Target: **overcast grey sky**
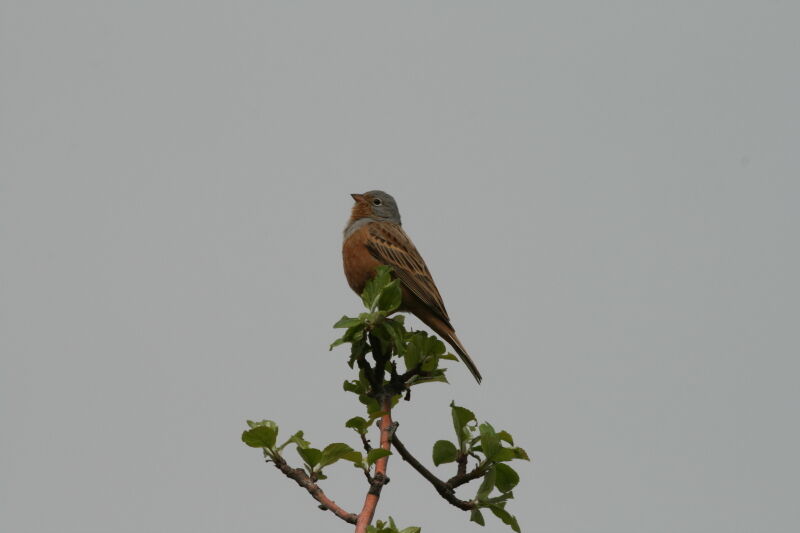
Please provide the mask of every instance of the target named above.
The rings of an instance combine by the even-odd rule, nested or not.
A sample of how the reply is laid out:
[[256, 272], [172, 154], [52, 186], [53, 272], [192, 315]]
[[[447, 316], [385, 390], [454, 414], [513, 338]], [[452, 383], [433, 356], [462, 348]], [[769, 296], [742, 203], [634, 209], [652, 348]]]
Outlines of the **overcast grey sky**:
[[[478, 387], [461, 364], [451, 367], [451, 385], [422, 388], [395, 412], [405, 443], [428, 462], [433, 441], [451, 436], [447, 404], [453, 399], [515, 435], [534, 460], [518, 466], [523, 479], [510, 508], [527, 532], [590, 533], [797, 531], [798, 512], [798, 360], [800, 116], [800, 5], [791, 1], [555, 2], [343, 2], [1, 1], [0, 6], [0, 530], [14, 533], [350, 531], [238, 440], [246, 418], [273, 418], [288, 432], [302, 428], [313, 442], [355, 441], [342, 423], [361, 409], [340, 385], [349, 376], [344, 349], [328, 353], [335, 319], [360, 309], [341, 272], [340, 243], [353, 192], [382, 188], [397, 197], [406, 230], [429, 263], [459, 334], [486, 378]], [[377, 514], [425, 531], [510, 531], [490, 516], [483, 530], [445, 502], [397, 457]], [[357, 512], [363, 501], [363, 480], [352, 467], [336, 465], [324, 485], [339, 504]]]

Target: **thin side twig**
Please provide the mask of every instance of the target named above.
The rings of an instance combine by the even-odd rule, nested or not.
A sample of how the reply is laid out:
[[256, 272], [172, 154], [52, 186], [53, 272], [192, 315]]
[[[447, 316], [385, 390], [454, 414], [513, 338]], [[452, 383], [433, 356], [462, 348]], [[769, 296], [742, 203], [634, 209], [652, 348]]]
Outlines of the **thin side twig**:
[[365, 434], [360, 434], [361, 439], [363, 447], [368, 454], [370, 452], [372, 448], [370, 444], [368, 439], [367, 439]]
[[466, 474], [466, 470], [468, 459], [468, 455], [460, 452], [458, 456], [456, 461], [458, 465], [457, 470], [457, 476]]
[[457, 487], [484, 476], [486, 472], [485, 468], [477, 465], [474, 469], [469, 472], [463, 473], [459, 473], [451, 478], [446, 482], [448, 486], [455, 488]]
[[323, 490], [300, 468], [293, 468], [287, 464], [285, 460], [281, 457], [277, 457], [273, 460], [275, 466], [288, 477], [296, 482], [301, 487], [305, 488], [313, 498], [320, 503], [320, 507], [324, 510], [329, 510], [344, 521], [351, 524], [356, 524], [358, 516], [356, 514], [347, 512], [339, 506], [325, 494]]
[[[429, 481], [441, 496], [451, 504], [458, 508], [466, 511], [474, 509], [476, 506], [475, 502], [462, 500], [457, 497], [454, 492], [454, 486], [449, 483], [442, 480], [432, 473], [411, 454], [398, 438], [395, 433], [392, 437], [392, 442], [400, 456], [422, 475], [425, 479]], [[464, 481], [458, 484], [467, 483]]]

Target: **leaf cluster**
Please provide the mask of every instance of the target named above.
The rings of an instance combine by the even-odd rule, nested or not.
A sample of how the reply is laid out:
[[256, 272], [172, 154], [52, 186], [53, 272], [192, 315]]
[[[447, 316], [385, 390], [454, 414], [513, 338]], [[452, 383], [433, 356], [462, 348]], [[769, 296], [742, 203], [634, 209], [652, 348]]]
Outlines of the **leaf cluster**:
[[507, 463], [515, 459], [530, 460], [523, 448], [515, 446], [512, 435], [506, 431], [496, 431], [489, 422], [478, 423], [474, 413], [468, 409], [457, 405], [453, 402], [451, 406], [451, 415], [457, 441], [439, 440], [433, 446], [432, 458], [435, 466], [455, 462], [459, 463], [460, 473], [448, 482], [452, 485], [458, 485], [461, 480], [467, 477], [465, 466], [470, 456], [477, 461], [473, 475], [480, 475], [483, 479], [473, 500], [476, 505], [471, 511], [470, 520], [481, 525], [486, 524], [480, 509], [487, 508], [515, 531], [520, 531], [516, 518], [505, 509], [507, 501], [514, 498], [512, 489], [517, 485], [520, 479], [518, 473]]
[[396, 525], [391, 515], [386, 522], [378, 520], [374, 526], [372, 525], [367, 528], [367, 533], [420, 533], [422, 528], [414, 526], [408, 527], [400, 530]]
[[[402, 302], [402, 288], [389, 267], [378, 267], [376, 276], [367, 283], [361, 298], [366, 310], [356, 317], [343, 316], [333, 327], [345, 331], [329, 348], [350, 344], [349, 367], [357, 370], [356, 378], [344, 381], [343, 390], [355, 394], [366, 409], [366, 415], [349, 417], [344, 426], [357, 432], [364, 449], [363, 453], [344, 443], [336, 442], [315, 448], [299, 430], [278, 446], [278, 425], [271, 420], [247, 421], [249, 428], [242, 433], [242, 441], [249, 446], [262, 449], [265, 458], [304, 487], [317, 499], [322, 491], [315, 482], [326, 479], [325, 468], [344, 460], [364, 472], [371, 486], [383, 482], [383, 472], [375, 473], [375, 462], [393, 452], [370, 446], [367, 434], [389, 406], [393, 408], [403, 396], [408, 400], [412, 386], [433, 382], [447, 382], [441, 360], [459, 360], [449, 352], [441, 340], [424, 332], [406, 329], [402, 315], [396, 314]], [[514, 460], [529, 460], [527, 453], [515, 444], [508, 431], [497, 431], [487, 422], [479, 423], [473, 411], [452, 402], [450, 406], [455, 439], [435, 441], [432, 452], [434, 466], [456, 463], [457, 473], [446, 481], [437, 478], [409, 453], [392, 432], [391, 439], [400, 455], [425, 477], [448, 502], [470, 513], [470, 521], [485, 525], [482, 510], [487, 509], [515, 531], [520, 532], [518, 520], [505, 509], [520, 479], [518, 474], [508, 463]], [[419, 527], [398, 528], [390, 516], [387, 522], [378, 521], [366, 530], [371, 533], [420, 533]], [[468, 501], [460, 500], [454, 494], [455, 488], [480, 479], [476, 495]], [[303, 465], [302, 470], [289, 467], [282, 454], [292, 444]], [[354, 524], [356, 515], [340, 510], [336, 515]], [[322, 508], [335, 505], [328, 500]]]
[[377, 448], [363, 454], [344, 443], [331, 443], [321, 449], [312, 447], [310, 442], [305, 440], [303, 431], [298, 431], [280, 446], [276, 446], [278, 431], [278, 425], [269, 419], [256, 422], [247, 420], [250, 429], [244, 431], [242, 435], [242, 441], [250, 447], [262, 449], [266, 458], [270, 460], [283, 460], [282, 451], [290, 444], [295, 444], [298, 456], [302, 459], [306, 473], [313, 481], [327, 479], [322, 469], [341, 460], [349, 461], [356, 467], [361, 469], [369, 474], [371, 468], [379, 458], [391, 455], [390, 451]]
[[[446, 369], [439, 366], [441, 360], [459, 361], [453, 354], [447, 353], [445, 345], [441, 340], [422, 331], [410, 331], [405, 328], [403, 315], [395, 314], [401, 303], [402, 290], [398, 279], [392, 279], [390, 267], [380, 266], [374, 278], [367, 283], [361, 298], [367, 310], [356, 317], [344, 316], [332, 327], [345, 330], [344, 334], [330, 345], [330, 350], [342, 344], [350, 344], [350, 356], [348, 363], [352, 369], [356, 364], [361, 371], [357, 380], [345, 382], [344, 389], [355, 393], [367, 407], [369, 415], [374, 413], [374, 405], [361, 396], [375, 396], [380, 392], [400, 394], [415, 385], [433, 382], [447, 382], [445, 375]], [[371, 353], [375, 362], [372, 375], [363, 371], [366, 366], [365, 357]], [[388, 372], [389, 376], [384, 380], [383, 372]]]

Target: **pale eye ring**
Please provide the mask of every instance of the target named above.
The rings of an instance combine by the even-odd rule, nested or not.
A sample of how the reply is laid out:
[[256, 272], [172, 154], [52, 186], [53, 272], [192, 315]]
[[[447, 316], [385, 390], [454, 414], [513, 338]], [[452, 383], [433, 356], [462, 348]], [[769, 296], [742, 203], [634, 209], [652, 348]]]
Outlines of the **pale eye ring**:
[[378, 206], [382, 205], [382, 201], [378, 198], [376, 198], [372, 200], [373, 205]]

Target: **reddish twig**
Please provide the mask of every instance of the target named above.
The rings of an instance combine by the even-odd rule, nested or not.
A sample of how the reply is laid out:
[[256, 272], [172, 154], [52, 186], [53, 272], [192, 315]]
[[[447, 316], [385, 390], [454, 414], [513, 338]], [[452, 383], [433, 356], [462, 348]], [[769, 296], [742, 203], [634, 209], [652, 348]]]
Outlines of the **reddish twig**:
[[[366, 496], [364, 505], [357, 518], [355, 533], [366, 533], [368, 527], [372, 522], [383, 485], [390, 481], [386, 476], [388, 460], [388, 455], [377, 460], [375, 464], [375, 473], [370, 484], [370, 488]], [[390, 451], [392, 435], [394, 429], [391, 416], [391, 397], [385, 394], [381, 399], [381, 408], [383, 412], [380, 422], [380, 447], [385, 450]]]
[[353, 513], [349, 513], [340, 507], [333, 501], [325, 495], [323, 491], [302, 469], [289, 466], [283, 458], [279, 456], [273, 459], [275, 466], [288, 477], [294, 480], [301, 487], [305, 488], [313, 498], [320, 503], [320, 508], [324, 510], [329, 510], [344, 521], [352, 524], [356, 524], [358, 516]]

